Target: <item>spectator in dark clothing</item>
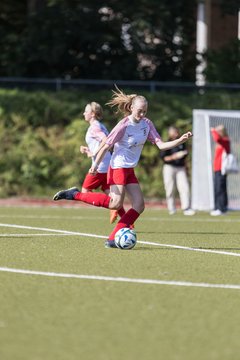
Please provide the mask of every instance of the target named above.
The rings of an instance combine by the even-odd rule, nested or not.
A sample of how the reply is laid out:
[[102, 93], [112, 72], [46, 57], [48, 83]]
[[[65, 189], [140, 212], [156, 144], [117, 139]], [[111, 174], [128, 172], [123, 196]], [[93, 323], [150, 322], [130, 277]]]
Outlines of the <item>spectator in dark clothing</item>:
[[[185, 143], [183, 143], [174, 148], [164, 151], [162, 151], [160, 155], [164, 162], [163, 169], [163, 177], [167, 203], [168, 210], [170, 215], [176, 214], [175, 193], [176, 189], [178, 190], [180, 198], [181, 206], [184, 215], [194, 215], [195, 213], [190, 206], [190, 191], [188, 178], [187, 176], [186, 163], [185, 161], [188, 154]], [[180, 136], [179, 131], [176, 127], [172, 126], [168, 128], [168, 141], [175, 140]]]

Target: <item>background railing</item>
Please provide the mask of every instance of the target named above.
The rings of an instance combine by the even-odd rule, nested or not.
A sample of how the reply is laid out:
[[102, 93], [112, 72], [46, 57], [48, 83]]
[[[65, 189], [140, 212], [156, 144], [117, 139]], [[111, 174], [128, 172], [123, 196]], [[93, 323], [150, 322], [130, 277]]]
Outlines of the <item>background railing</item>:
[[174, 91], [179, 90], [187, 92], [190, 91], [196, 91], [208, 89], [222, 90], [239, 91], [240, 89], [240, 84], [214, 83], [210, 83], [203, 86], [198, 86], [194, 83], [188, 82], [172, 82], [150, 81], [119, 80], [108, 80], [86, 79], [65, 79], [57, 78], [53, 79], [45, 78], [36, 78], [14, 77], [0, 77], [0, 87], [5, 88], [19, 88], [27, 90], [36, 89], [40, 89], [57, 91], [71, 89], [86, 89], [86, 88], [98, 91], [99, 90], [110, 89], [114, 88], [114, 83], [120, 87], [128, 87], [132, 89], [139, 89], [149, 91], [153, 93], [159, 91]]

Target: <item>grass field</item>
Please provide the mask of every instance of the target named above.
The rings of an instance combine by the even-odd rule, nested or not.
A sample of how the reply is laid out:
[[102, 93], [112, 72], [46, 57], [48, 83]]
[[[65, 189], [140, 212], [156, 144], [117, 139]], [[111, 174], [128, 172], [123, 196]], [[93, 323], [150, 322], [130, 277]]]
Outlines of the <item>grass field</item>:
[[170, 217], [165, 210], [147, 209], [136, 224], [139, 244], [132, 250], [104, 249], [104, 237], [108, 235], [112, 227], [108, 222], [108, 210], [85, 207], [73, 208], [55, 207], [0, 207], [0, 360], [7, 360], [146, 360], [150, 359], [173, 360], [238, 360], [240, 356], [239, 336], [240, 332], [240, 212], [229, 213], [225, 216], [214, 218], [205, 213], [200, 213], [191, 218], [179, 214]]

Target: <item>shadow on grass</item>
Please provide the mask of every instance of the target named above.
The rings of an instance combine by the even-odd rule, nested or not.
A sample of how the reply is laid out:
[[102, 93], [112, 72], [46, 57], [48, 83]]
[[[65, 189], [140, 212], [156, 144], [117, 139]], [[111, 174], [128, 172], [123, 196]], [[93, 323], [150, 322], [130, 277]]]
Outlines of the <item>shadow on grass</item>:
[[229, 233], [228, 231], [224, 232], [198, 232], [180, 231], [137, 231], [138, 234], [185, 234], [196, 235], [200, 234], [205, 235], [238, 235], [240, 234], [236, 232], [234, 233]]
[[196, 247], [198, 248], [194, 247], [194, 249], [207, 250], [233, 250], [240, 251], [240, 246], [239, 248], [229, 247], [223, 247], [225, 248], [221, 247]]
[[[138, 247], [134, 249], [134, 251], [138, 250], [149, 251], [158, 250], [179, 251], [186, 251], [186, 249], [177, 248], [160, 246], [138, 246]], [[229, 247], [224, 247], [226, 248], [220, 247], [194, 247], [190, 246], [189, 248], [193, 249], [194, 250], [213, 250], [232, 251], [240, 251], [240, 246], [239, 248]]]

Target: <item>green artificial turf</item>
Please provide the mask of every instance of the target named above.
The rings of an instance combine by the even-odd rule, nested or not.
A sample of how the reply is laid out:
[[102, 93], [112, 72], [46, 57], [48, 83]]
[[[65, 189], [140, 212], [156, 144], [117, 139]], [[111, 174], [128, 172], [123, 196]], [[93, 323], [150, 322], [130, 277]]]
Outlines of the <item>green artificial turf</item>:
[[[240, 352], [239, 338], [240, 328], [240, 289], [230, 289], [228, 285], [240, 285], [240, 223], [239, 212], [229, 213], [225, 216], [213, 218], [206, 213], [198, 213], [190, 218], [179, 213], [170, 217], [165, 210], [146, 210], [136, 223], [136, 229], [139, 242], [133, 250], [104, 249], [104, 239], [97, 236], [107, 236], [111, 229], [108, 211], [88, 207], [70, 208], [48, 207], [19, 208], [1, 207], [0, 212], [0, 223], [39, 228], [34, 229], [0, 226], [0, 268], [22, 269], [56, 273], [53, 277], [0, 271], [0, 360], [146, 360], [150, 359], [177, 360], [238, 360]], [[162, 280], [167, 284], [112, 281], [57, 277], [58, 273], [65, 274], [91, 275], [116, 278]], [[226, 288], [194, 286], [199, 283], [210, 284], [225, 284]], [[85, 235], [65, 235], [64, 231], [78, 232]], [[188, 282], [190, 286], [179, 286], [172, 282]], [[62, 234], [51, 232], [46, 229], [62, 230]], [[96, 234], [95, 238], [86, 234]], [[157, 246], [148, 243], [162, 244]]]

